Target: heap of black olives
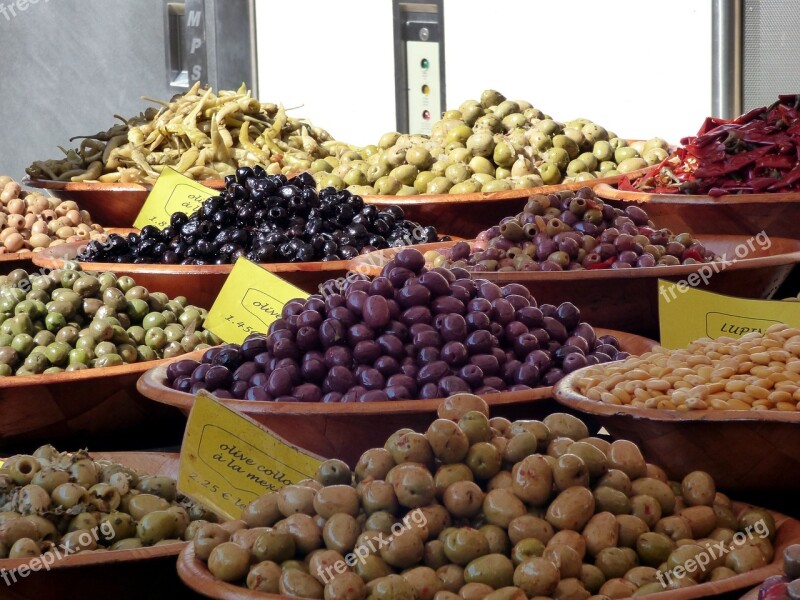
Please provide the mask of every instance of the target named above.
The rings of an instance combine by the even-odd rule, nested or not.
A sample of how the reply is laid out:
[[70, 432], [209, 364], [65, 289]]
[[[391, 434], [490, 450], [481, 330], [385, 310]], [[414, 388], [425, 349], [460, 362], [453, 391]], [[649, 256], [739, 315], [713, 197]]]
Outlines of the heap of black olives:
[[289, 180], [283, 175], [267, 175], [259, 166], [240, 168], [226, 179], [226, 191], [204, 201], [200, 209], [190, 216], [183, 213], [173, 213], [168, 227], [145, 226], [140, 233], [131, 233], [124, 237], [113, 233], [106, 243], [90, 242], [76, 260], [91, 262], [184, 264], [191, 265], [230, 264], [242, 256], [258, 263], [326, 261], [354, 258], [361, 253], [394, 246], [431, 242], [450, 239], [438, 237], [436, 230], [405, 219], [401, 207], [389, 206], [384, 209], [365, 204], [361, 197], [329, 186], [317, 193], [312, 175], [304, 173]]
[[478, 236], [472, 249], [467, 242], [460, 242], [448, 249], [426, 253], [426, 259], [435, 266], [462, 267], [470, 271], [552, 271], [634, 268], [696, 264], [714, 261], [716, 256], [689, 233], [674, 234], [670, 230], [657, 228], [642, 208], [632, 205], [623, 210], [605, 203], [589, 187], [574, 191], [563, 191], [547, 195], [532, 195], [522, 213], [504, 219]]
[[525, 287], [516, 283], [501, 287], [483, 279], [472, 280], [464, 269], [424, 268], [424, 256], [414, 248], [402, 249], [375, 279], [347, 281], [341, 293], [290, 301], [284, 306], [281, 318], [270, 326], [268, 335], [252, 334], [240, 345], [231, 344], [206, 350], [201, 362], [185, 359], [170, 364], [166, 375], [173, 389], [193, 393], [205, 388], [219, 397], [266, 401], [357, 402], [439, 398], [462, 392], [484, 394], [553, 385], [567, 373], [587, 365], [627, 358], [613, 336], [598, 336], [590, 324], [581, 321], [579, 310], [571, 303], [538, 306]]

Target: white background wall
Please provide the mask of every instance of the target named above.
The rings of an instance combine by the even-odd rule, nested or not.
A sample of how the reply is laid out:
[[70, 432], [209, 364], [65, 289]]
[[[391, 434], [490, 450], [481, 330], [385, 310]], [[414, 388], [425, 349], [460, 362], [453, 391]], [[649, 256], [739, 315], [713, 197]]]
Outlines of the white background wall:
[[[525, 99], [560, 121], [585, 116], [627, 138], [646, 138], [658, 135], [676, 144], [682, 136], [694, 134], [711, 110], [711, 0], [522, 0], [445, 0], [445, 30], [447, 106], [455, 108], [467, 98], [477, 98], [485, 88], [495, 88], [510, 98]], [[339, 138], [357, 144], [375, 143], [381, 134], [395, 129], [394, 57], [391, 0], [296, 0], [278, 5], [272, 0], [256, 0], [259, 71], [259, 97], [262, 101], [283, 102], [286, 107], [304, 104], [294, 114], [309, 118]]]

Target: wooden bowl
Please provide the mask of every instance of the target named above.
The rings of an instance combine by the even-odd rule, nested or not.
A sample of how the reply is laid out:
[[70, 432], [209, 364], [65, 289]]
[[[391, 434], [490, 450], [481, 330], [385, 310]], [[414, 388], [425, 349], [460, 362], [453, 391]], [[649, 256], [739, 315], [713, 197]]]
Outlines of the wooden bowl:
[[53, 441], [75, 435], [101, 435], [130, 429], [155, 413], [153, 404], [140, 395], [136, 388], [137, 379], [151, 367], [169, 363], [171, 359], [161, 360], [56, 374], [21, 376], [0, 377], [0, 447], [19, 444], [19, 442], [36, 443]]
[[[659, 330], [657, 282], [659, 278], [675, 281], [684, 280], [704, 266], [698, 264], [625, 269], [608, 269], [553, 272], [472, 272], [473, 278], [483, 278], [500, 285], [515, 282], [526, 286], [540, 304], [548, 303], [556, 305], [570, 300], [580, 308], [582, 319], [596, 326], [626, 331], [657, 339]], [[697, 288], [744, 298], [770, 298], [800, 259], [800, 240], [772, 237], [770, 249], [763, 249], [753, 241], [755, 250], [746, 257], [710, 276], [709, 285]], [[362, 255], [353, 260], [353, 268], [364, 274], [373, 276], [379, 274], [382, 268], [401, 248], [391, 248]], [[702, 235], [698, 237], [707, 248], [720, 256], [734, 257], [736, 248], [748, 240], [749, 236]], [[454, 242], [413, 246], [423, 252], [451, 247]]]
[[[779, 513], [770, 511], [775, 518], [778, 530], [774, 544], [775, 550], [775, 558], [771, 564], [756, 570], [716, 582], [709, 582], [686, 588], [651, 594], [646, 597], [658, 600], [681, 600], [717, 596], [739, 590], [748, 589], [763, 582], [766, 578], [782, 572], [783, 564], [782, 554], [784, 549], [791, 544], [800, 542], [800, 522]], [[287, 596], [257, 592], [216, 579], [209, 571], [205, 563], [196, 558], [191, 543], [180, 552], [177, 568], [180, 577], [187, 586], [206, 597], [222, 600], [269, 600], [288, 599]], [[734, 501], [733, 508], [737, 513], [753, 506]]]
[[[83, 600], [94, 596], [117, 599], [186, 597], [186, 592], [175, 573], [175, 558], [186, 544], [179, 543], [171, 545], [101, 553], [66, 556], [54, 562], [49, 571], [29, 572], [26, 577], [16, 576], [16, 581], [7, 586], [5, 582], [1, 583], [3, 591], [0, 596], [12, 599], [22, 598], [33, 600]], [[126, 452], [114, 453], [90, 452], [92, 458], [110, 460], [150, 474], [168, 476], [177, 479], [179, 468], [179, 455], [160, 453], [136, 453]], [[1, 559], [0, 572], [6, 573], [29, 563], [31, 559]]]
[[615, 438], [623, 438], [636, 442], [647, 459], [663, 467], [671, 478], [679, 481], [687, 474], [695, 470], [707, 471], [713, 476], [719, 488], [732, 492], [800, 492], [800, 412], [768, 411], [707, 410], [686, 412], [618, 406], [590, 400], [577, 391], [577, 381], [584, 375], [582, 369], [565, 376], [554, 388], [555, 397], [562, 405], [593, 417]]
[[[110, 271], [119, 276], [129, 275], [139, 284], [151, 290], [163, 292], [172, 298], [183, 294], [189, 302], [198, 306], [210, 308], [234, 265], [183, 265], [96, 263], [81, 263], [83, 268], [88, 271]], [[341, 261], [297, 263], [268, 263], [260, 266], [309, 293], [320, 293], [320, 285], [328, 280], [344, 276], [348, 271], [351, 261]], [[60, 245], [43, 251], [33, 256], [33, 263], [38, 266], [53, 269], [61, 268], [66, 260], [71, 260], [86, 246], [85, 242]]]
[[[363, 403], [306, 403], [223, 400], [226, 405], [253, 418], [271, 429], [290, 443], [325, 457], [337, 457], [353, 466], [365, 449], [384, 445], [387, 438], [399, 428], [409, 427], [417, 431], [424, 431], [436, 417], [436, 411], [443, 399]], [[511, 419], [532, 418], [549, 414], [557, 404], [546, 401], [551, 398], [552, 387], [529, 390], [491, 394], [483, 396], [490, 406], [492, 416], [504, 416]], [[158, 402], [174, 406], [189, 415], [194, 399], [193, 395], [168, 388], [166, 373], [167, 365], [163, 363], [144, 373], [137, 386], [142, 394]], [[654, 341], [617, 331], [598, 330], [598, 335], [611, 334], [618, 338], [623, 349], [633, 354], [642, 354], [657, 345]], [[180, 358], [193, 358], [198, 361], [204, 351], [197, 351]]]
[[619, 190], [606, 183], [601, 183], [593, 188], [597, 195], [613, 206], [623, 209], [632, 202], [643, 207], [656, 225], [661, 228], [668, 228], [676, 233], [686, 232], [700, 234], [745, 235], [749, 236], [764, 231], [770, 236], [793, 238], [800, 238], [800, 193], [776, 193], [728, 195], [715, 197], [705, 195], [657, 194]]
[[[601, 183], [616, 184], [619, 176], [614, 176], [588, 181], [539, 187], [534, 188], [483, 193], [479, 192], [466, 194], [427, 194], [412, 196], [378, 195], [363, 195], [364, 202], [381, 207], [396, 205], [402, 207], [406, 218], [426, 226], [431, 225], [442, 231], [468, 239], [476, 237], [480, 232], [497, 223], [504, 217], [512, 216], [522, 211], [530, 194], [547, 194], [565, 190], [576, 190]], [[638, 175], [641, 171], [635, 171], [632, 175]]]
[[[94, 221], [109, 227], [131, 227], [139, 213], [153, 186], [151, 185], [128, 183], [74, 182], [67, 182], [26, 178], [22, 180], [22, 185], [44, 189], [57, 198], [75, 201], [81, 209], [88, 210]], [[200, 181], [201, 184], [216, 190], [224, 190], [224, 179]]]

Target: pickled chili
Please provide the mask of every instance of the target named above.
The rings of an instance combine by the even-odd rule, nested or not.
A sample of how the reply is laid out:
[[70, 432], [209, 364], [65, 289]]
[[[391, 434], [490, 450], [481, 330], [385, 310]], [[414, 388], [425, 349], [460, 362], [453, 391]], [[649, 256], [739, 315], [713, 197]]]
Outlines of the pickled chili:
[[648, 173], [633, 180], [626, 176], [620, 178], [619, 189], [657, 193], [706, 194], [714, 197], [730, 194], [800, 191], [800, 95], [781, 95], [772, 106], [755, 109], [730, 121], [708, 117], [696, 136], [684, 138], [679, 149]]

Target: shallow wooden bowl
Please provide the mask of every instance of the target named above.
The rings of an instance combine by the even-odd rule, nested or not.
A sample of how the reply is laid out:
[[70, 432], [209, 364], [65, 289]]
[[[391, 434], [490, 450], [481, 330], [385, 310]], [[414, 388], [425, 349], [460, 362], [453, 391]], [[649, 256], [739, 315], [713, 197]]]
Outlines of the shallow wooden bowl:
[[[7, 586], [4, 581], [0, 581], [0, 597], [12, 599], [49, 600], [82, 600], [93, 597], [124, 599], [186, 597], [186, 592], [175, 573], [175, 558], [186, 544], [179, 543], [173, 545], [91, 554], [70, 555], [54, 562], [49, 571], [29, 572], [24, 578], [17, 574], [16, 581]], [[179, 454], [120, 452], [116, 453], [90, 452], [92, 458], [110, 460], [149, 474], [170, 476], [177, 479], [179, 468]], [[2, 559], [0, 563], [0, 572], [9, 572], [29, 563], [31, 559]]]
[[102, 435], [131, 429], [155, 412], [153, 404], [139, 394], [136, 388], [137, 379], [151, 367], [168, 363], [171, 359], [62, 373], [24, 376], [11, 376], [0, 378], [0, 447], [18, 446], [20, 442], [35, 443], [54, 441], [74, 435]]
[[[81, 263], [84, 270], [91, 271], [110, 271], [119, 276], [127, 275], [150, 290], [164, 292], [170, 297], [184, 295], [190, 303], [203, 307], [210, 308], [234, 265], [165, 265], [155, 264]], [[329, 279], [345, 276], [351, 261], [341, 261], [297, 263], [269, 263], [260, 266], [309, 293], [320, 293], [320, 285]], [[33, 257], [34, 264], [38, 266], [53, 269], [61, 268], [66, 260], [72, 260], [87, 243], [79, 242], [59, 246], [42, 251]]]
[[594, 189], [597, 195], [613, 206], [624, 209], [627, 205], [636, 204], [645, 209], [652, 220], [659, 228], [668, 228], [677, 233], [685, 232], [699, 234], [754, 235], [764, 230], [768, 236], [800, 238], [800, 193], [739, 194], [714, 197], [705, 195], [657, 194], [619, 190], [606, 183], [600, 183]]
[[[553, 185], [534, 188], [483, 193], [479, 192], [466, 194], [427, 194], [412, 196], [378, 195], [363, 195], [364, 202], [382, 207], [396, 205], [402, 207], [406, 218], [426, 226], [432, 225], [439, 231], [444, 231], [467, 239], [476, 237], [480, 232], [499, 222], [502, 218], [515, 215], [523, 209], [529, 196], [533, 194], [547, 194], [565, 190], [576, 190], [601, 183], [616, 184], [619, 176], [614, 176], [588, 181]], [[637, 175], [641, 171], [635, 171], [632, 175]]]
[[[46, 190], [55, 197], [66, 200], [74, 200], [81, 209], [88, 210], [96, 222], [108, 227], [132, 227], [152, 188], [151, 185], [131, 183], [69, 182], [26, 178], [22, 180], [22, 185]], [[200, 181], [201, 184], [216, 190], [224, 190], [224, 179]]]
[[[436, 417], [436, 411], [443, 399], [363, 403], [306, 403], [223, 400], [226, 405], [249, 416], [268, 427], [291, 443], [322, 456], [342, 459], [352, 466], [366, 449], [383, 445], [388, 437], [398, 429], [406, 427], [423, 432]], [[490, 406], [492, 416], [504, 416], [511, 419], [532, 418], [549, 414], [557, 404], [548, 401], [552, 396], [552, 387], [522, 391], [497, 393], [483, 396]], [[139, 381], [138, 388], [142, 394], [158, 402], [177, 407], [187, 415], [191, 410], [195, 396], [168, 388], [166, 374], [167, 364], [162, 364], [146, 372]], [[623, 349], [633, 354], [642, 354], [657, 345], [655, 341], [616, 331], [598, 330], [598, 335], [610, 334], [617, 337]], [[204, 351], [197, 351], [183, 357], [199, 360]]]
[[582, 376], [582, 369], [563, 378], [554, 388], [555, 397], [562, 405], [592, 416], [615, 438], [623, 438], [635, 442], [648, 460], [662, 466], [672, 479], [679, 480], [694, 470], [707, 471], [713, 476], [719, 488], [732, 492], [800, 492], [800, 412], [766, 411], [707, 410], [682, 412], [611, 405], [590, 400], [577, 391], [577, 382]]
[[[763, 582], [766, 578], [782, 572], [783, 564], [782, 556], [784, 548], [800, 541], [800, 522], [779, 513], [770, 511], [775, 518], [778, 530], [774, 544], [775, 550], [775, 558], [772, 563], [762, 568], [717, 582], [710, 582], [690, 587], [647, 595], [655, 600], [687, 600], [697, 598], [710, 597], [750, 588]], [[222, 600], [268, 600], [289, 599], [287, 596], [257, 592], [213, 578], [205, 563], [195, 557], [191, 543], [181, 551], [177, 567], [179, 576], [187, 586], [206, 597]], [[753, 506], [734, 501], [733, 508], [738, 513]]]
[[[540, 304], [548, 303], [557, 305], [567, 300], [580, 307], [582, 319], [596, 326], [622, 330], [657, 339], [659, 330], [657, 282], [659, 278], [675, 281], [685, 280], [691, 274], [700, 270], [704, 264], [622, 269], [608, 269], [553, 272], [473, 272], [471, 277], [487, 279], [501, 286], [513, 282], [525, 285]], [[770, 298], [787, 277], [800, 258], [800, 240], [772, 237], [770, 249], [762, 249], [755, 241], [753, 253], [745, 244], [749, 257], [737, 261], [711, 276], [707, 286], [700, 285], [698, 289], [745, 298]], [[378, 275], [385, 264], [402, 248], [391, 248], [362, 255], [353, 260], [353, 268], [367, 275]], [[699, 238], [707, 248], [719, 256], [735, 257], [735, 250], [751, 238], [746, 236], [700, 235]], [[451, 247], [454, 242], [413, 246], [423, 252]]]

